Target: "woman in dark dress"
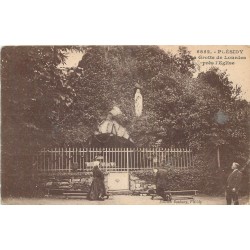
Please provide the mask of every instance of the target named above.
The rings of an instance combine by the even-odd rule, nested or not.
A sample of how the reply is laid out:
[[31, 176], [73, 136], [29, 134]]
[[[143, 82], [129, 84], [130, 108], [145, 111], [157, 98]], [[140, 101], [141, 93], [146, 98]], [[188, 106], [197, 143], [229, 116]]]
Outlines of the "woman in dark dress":
[[93, 180], [91, 185], [90, 190], [88, 194], [88, 199], [91, 200], [104, 200], [104, 196], [106, 195], [106, 191], [104, 181], [104, 176], [102, 172], [98, 167], [99, 166], [95, 166], [93, 169]]

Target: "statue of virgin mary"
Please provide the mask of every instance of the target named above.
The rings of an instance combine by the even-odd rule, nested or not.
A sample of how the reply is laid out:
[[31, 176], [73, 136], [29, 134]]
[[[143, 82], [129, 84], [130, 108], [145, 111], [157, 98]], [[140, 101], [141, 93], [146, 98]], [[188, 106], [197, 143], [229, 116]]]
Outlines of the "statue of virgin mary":
[[141, 93], [141, 88], [138, 83], [137, 85], [136, 83], [135, 88], [135, 98], [134, 96], [135, 102], [135, 113], [137, 117], [140, 117], [142, 113], [143, 101], [143, 99]]

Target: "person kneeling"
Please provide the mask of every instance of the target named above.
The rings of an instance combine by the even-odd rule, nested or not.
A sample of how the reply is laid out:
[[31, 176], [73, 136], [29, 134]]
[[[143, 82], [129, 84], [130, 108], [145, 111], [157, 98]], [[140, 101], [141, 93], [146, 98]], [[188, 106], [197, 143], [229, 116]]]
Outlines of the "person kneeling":
[[165, 192], [167, 188], [167, 173], [168, 173], [166, 169], [162, 167], [160, 168], [158, 168], [154, 169], [154, 172], [156, 172], [156, 193], [157, 195], [162, 197], [164, 201], [165, 201], [169, 200], [169, 196], [165, 194]]

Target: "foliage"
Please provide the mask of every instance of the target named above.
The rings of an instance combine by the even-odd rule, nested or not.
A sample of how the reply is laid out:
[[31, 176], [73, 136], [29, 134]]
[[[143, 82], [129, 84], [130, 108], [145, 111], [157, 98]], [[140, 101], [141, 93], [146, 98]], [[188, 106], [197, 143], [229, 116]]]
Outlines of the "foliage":
[[67, 51], [83, 50], [79, 47], [27, 46], [18, 46], [16, 47], [3, 47], [1, 51], [1, 69], [2, 73], [1, 78], [2, 102], [2, 162], [1, 166], [2, 174], [2, 194], [10, 192], [14, 193], [18, 192], [23, 193], [32, 189], [31, 181], [25, 177], [33, 171], [33, 157], [40, 148], [52, 145], [55, 138], [54, 135], [55, 123], [59, 123], [67, 112], [70, 104], [74, 95], [74, 91], [66, 82], [65, 75], [58, 65], [65, 62]]
[[196, 96], [196, 100], [195, 105], [191, 107], [192, 116], [198, 117], [194, 121], [190, 129], [186, 129], [189, 131], [191, 139], [191, 144], [194, 149], [205, 151], [208, 156], [215, 153], [219, 146], [221, 153], [223, 167], [227, 167], [226, 165], [230, 164], [234, 161], [238, 161], [242, 165], [246, 160], [248, 153], [249, 138], [248, 121], [248, 117], [249, 113], [248, 109], [249, 105], [246, 101], [239, 98], [237, 88], [233, 88], [232, 83], [228, 79], [227, 75], [215, 68], [212, 68], [205, 73], [201, 73], [198, 77], [198, 81], [195, 85], [191, 85], [190, 91]]
[[[166, 181], [168, 190], [198, 190], [199, 194], [218, 195], [224, 195], [226, 184], [226, 180], [229, 173], [217, 168], [209, 169], [204, 167], [198, 166], [198, 167], [186, 169], [168, 169], [168, 173], [166, 176], [167, 180]], [[149, 171], [136, 171], [131, 174], [137, 177], [142, 180], [146, 181], [147, 184], [155, 184], [155, 175], [153, 171], [147, 170]], [[247, 174], [244, 174], [240, 192], [243, 194], [248, 194], [248, 185], [247, 187], [248, 178]]]
[[74, 90], [66, 83], [63, 71], [56, 66], [65, 62], [66, 57], [65, 53], [69, 50], [76, 50], [81, 49], [76, 47], [51, 47], [53, 46], [44, 47], [36, 46], [32, 47], [4, 47], [1, 52], [2, 61], [2, 116], [4, 132], [3, 135], [4, 149], [8, 150], [13, 149], [18, 153], [24, 153], [25, 148], [27, 153], [34, 149], [40, 148], [43, 144], [47, 146], [53, 136], [54, 123], [61, 121], [54, 116], [57, 113], [66, 113], [68, 107], [71, 103], [74, 95]]
[[[86, 136], [96, 129], [98, 122], [102, 121], [108, 113], [114, 106], [118, 106], [123, 112], [123, 124], [129, 131], [131, 136], [138, 146], [149, 146], [157, 139], [162, 138], [166, 138], [164, 141], [166, 146], [173, 144], [182, 145], [186, 143], [185, 139], [180, 132], [180, 126], [177, 119], [179, 115], [183, 94], [182, 87], [178, 81], [173, 77], [173, 72], [180, 72], [181, 62], [185, 64], [181, 70], [186, 77], [190, 78], [189, 67], [193, 69], [193, 65], [190, 61], [192, 57], [186, 52], [180, 52], [180, 56], [176, 57], [167, 54], [162, 50], [155, 46], [108, 46], [106, 47], [92, 47], [88, 49], [77, 67], [74, 71], [69, 72], [68, 77], [78, 94], [71, 108], [72, 112], [67, 121], [72, 126], [70, 138], [66, 138], [67, 141], [72, 140], [74, 132], [81, 136], [82, 141], [86, 141]], [[134, 110], [134, 86], [138, 81], [143, 87], [142, 92], [144, 101], [143, 114], [140, 118], [135, 117]], [[82, 134], [85, 129], [88, 133]], [[61, 131], [65, 131], [63, 127]], [[183, 137], [185, 141], [181, 141]]]
[[59, 172], [53, 173], [43, 173], [34, 175], [28, 174], [14, 174], [10, 175], [5, 173], [3, 177], [6, 183], [11, 183], [11, 185], [2, 185], [2, 197], [9, 197], [7, 196], [16, 197], [36, 197], [40, 196], [44, 197], [47, 193], [46, 191], [45, 184], [50, 181], [53, 180], [52, 188], [60, 188], [60, 182], [67, 181], [71, 178], [79, 178], [84, 179], [84, 182], [76, 183], [72, 184], [71, 189], [76, 189], [80, 188], [84, 189], [88, 189], [91, 183], [92, 177], [93, 176], [92, 172], [81, 172], [75, 173], [63, 172], [65, 173]]
[[[63, 46], [29, 47], [4, 47], [1, 54], [2, 70], [2, 111], [3, 171], [14, 172], [29, 172], [32, 167], [32, 155], [42, 147], [73, 145], [86, 145], [87, 138], [94, 133], [99, 122], [103, 121], [114, 106], [119, 107], [123, 114], [116, 118], [128, 131], [136, 146], [150, 147], [154, 145], [157, 140], [162, 139], [162, 147], [176, 147], [180, 148], [189, 147], [204, 158], [202, 164], [205, 170], [217, 167], [216, 156], [218, 147], [221, 154], [222, 168], [226, 170], [230, 167], [232, 161], [237, 161], [242, 165], [249, 154], [249, 104], [240, 97], [241, 90], [230, 82], [227, 74], [211, 67], [207, 72], [201, 72], [197, 78], [193, 76], [196, 66], [194, 58], [185, 47], [181, 47], [176, 55], [163, 51], [157, 46]], [[136, 117], [134, 111], [134, 89], [136, 82], [142, 86], [143, 106], [143, 113], [141, 117]], [[68, 69], [61, 68], [67, 57], [69, 51], [83, 51], [83, 56], [77, 67]]]
[[[137, 146], [148, 147], [154, 145], [155, 141], [162, 139], [162, 147], [190, 147], [196, 152], [206, 151], [215, 158], [217, 147], [220, 147], [222, 157], [230, 152], [234, 152], [231, 159], [222, 159], [222, 163], [226, 166], [233, 160], [244, 162], [247, 155], [248, 141], [248, 103], [240, 98], [240, 88], [233, 88], [233, 83], [229, 81], [227, 74], [215, 68], [200, 73], [196, 79], [191, 76], [196, 67], [194, 59], [185, 47], [181, 47], [177, 55], [167, 53], [156, 46], [94, 46], [88, 48], [77, 68], [69, 73], [68, 77], [78, 94], [71, 107], [72, 112], [65, 123], [70, 125], [65, 128], [60, 128], [63, 134], [71, 135], [63, 138], [68, 142], [77, 139], [84, 143], [89, 135], [95, 131], [98, 123], [104, 119], [113, 106], [119, 107], [122, 112], [122, 124], [126, 127]], [[141, 117], [135, 117], [134, 110], [134, 85], [138, 82], [142, 85], [143, 105], [143, 113]]]

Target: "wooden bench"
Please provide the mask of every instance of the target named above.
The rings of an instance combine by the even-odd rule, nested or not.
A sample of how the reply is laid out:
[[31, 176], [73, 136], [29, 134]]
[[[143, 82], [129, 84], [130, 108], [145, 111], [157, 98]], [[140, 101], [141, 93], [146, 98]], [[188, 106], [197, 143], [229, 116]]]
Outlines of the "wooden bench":
[[[199, 190], [187, 190], [171, 191], [168, 190], [164, 192], [166, 196], [167, 200], [171, 201], [174, 200], [174, 201], [179, 200], [194, 200], [194, 196], [196, 196], [198, 191]], [[156, 197], [158, 196], [155, 191], [155, 193], [150, 195], [152, 200]]]
[[54, 188], [46, 188], [46, 195], [44, 196], [48, 197], [54, 195], [62, 195], [65, 190], [66, 189]]
[[65, 192], [64, 194], [63, 192], [64, 198], [68, 199], [69, 198], [86, 198], [88, 193], [86, 192]]
[[146, 196], [150, 195], [148, 191], [140, 190], [136, 190], [132, 191], [132, 194], [130, 195], [137, 196]]
[[[80, 198], [78, 199], [83, 198], [87, 198], [88, 192], [76, 191], [71, 191], [69, 192], [65, 192], [63, 193], [64, 197], [64, 198], [68, 199], [69, 198], [73, 198], [77, 199]], [[110, 195], [108, 192], [106, 196], [107, 198], [108, 200], [110, 196]]]

